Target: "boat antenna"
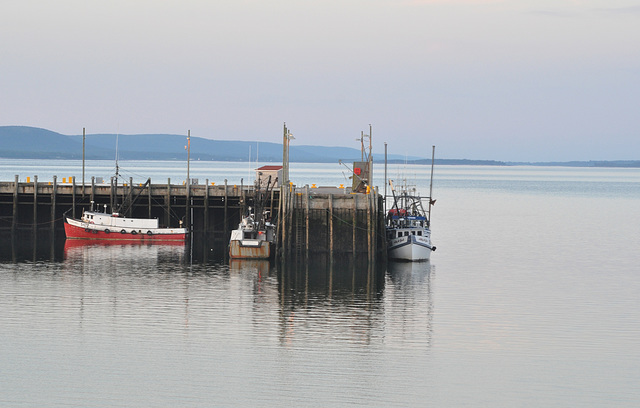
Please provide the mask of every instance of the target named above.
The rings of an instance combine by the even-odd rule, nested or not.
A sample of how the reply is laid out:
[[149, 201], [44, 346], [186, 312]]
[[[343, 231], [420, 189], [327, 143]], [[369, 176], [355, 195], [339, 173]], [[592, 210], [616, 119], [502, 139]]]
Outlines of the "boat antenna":
[[[111, 209], [112, 214], [116, 212], [120, 212], [120, 206], [118, 203], [118, 197], [117, 193], [118, 189], [119, 169], [118, 160], [118, 150], [119, 128], [119, 124], [118, 126], [116, 137], [115, 160], [115, 187], [113, 195], [114, 195], [114, 201], [113, 205]], [[124, 203], [124, 197], [123, 199], [123, 205]]]
[[384, 142], [385, 153], [384, 154], [385, 159], [384, 164], [384, 181], [385, 179], [384, 188], [384, 212], [386, 215], [387, 211], [387, 161], [387, 142]]
[[435, 145], [433, 145], [432, 148], [432, 160], [431, 167], [430, 184], [429, 203], [428, 214], [428, 218], [430, 224], [431, 214], [431, 209], [432, 205], [436, 202], [432, 198], [433, 178], [434, 167], [435, 149]]

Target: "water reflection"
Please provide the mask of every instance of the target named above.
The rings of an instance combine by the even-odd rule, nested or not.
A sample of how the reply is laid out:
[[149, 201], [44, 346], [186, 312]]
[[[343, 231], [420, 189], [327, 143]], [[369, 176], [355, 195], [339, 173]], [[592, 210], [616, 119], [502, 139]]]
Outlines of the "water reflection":
[[[432, 278], [435, 273], [430, 261], [424, 262], [394, 262], [390, 261], [387, 265], [388, 276], [390, 283], [386, 286], [385, 295], [386, 300], [387, 336], [388, 340], [398, 342], [405, 346], [430, 347], [432, 343], [433, 333], [433, 314], [434, 309], [432, 293]], [[418, 320], [422, 324], [415, 324]]]
[[[157, 244], [49, 239], [45, 236], [35, 240], [16, 240], [4, 257], [20, 265], [22, 272], [42, 270], [30, 265], [34, 259], [57, 274], [46, 278], [37, 274], [22, 274], [19, 279], [32, 279], [35, 286], [39, 279], [50, 279], [53, 285], [64, 284], [72, 297], [76, 299], [78, 325], [83, 328], [86, 319], [118, 327], [134, 318], [143, 327], [152, 323], [170, 330], [205, 333], [223, 327], [228, 337], [247, 342], [247, 333], [253, 333], [261, 339], [272, 339], [284, 347], [334, 346], [343, 347], [400, 342], [406, 344], [430, 344], [433, 307], [431, 296], [431, 265], [427, 263], [390, 263], [386, 265], [369, 265], [366, 257], [338, 257], [334, 259], [321, 255], [297, 261], [231, 260], [227, 263], [214, 261], [200, 262], [207, 257], [197, 251], [192, 258], [190, 246]], [[424, 324], [415, 324], [416, 315]]]
[[324, 346], [331, 345], [352, 345], [377, 343], [382, 341], [383, 311], [384, 269], [369, 265], [365, 256], [361, 258], [348, 257], [331, 261], [325, 256], [316, 255], [307, 260], [296, 262], [278, 264], [279, 318], [280, 329], [279, 338], [281, 344], [288, 347], [294, 347], [301, 342], [306, 344], [313, 343]]
[[396, 287], [406, 290], [414, 289], [418, 286], [423, 285], [429, 285], [429, 282], [432, 266], [430, 261], [422, 262], [407, 262], [389, 261], [387, 267], [390, 277]]
[[58, 234], [52, 231], [17, 231], [13, 234], [9, 231], [4, 231], [0, 233], [0, 262], [21, 262], [58, 261], [62, 261], [62, 250], [65, 239], [64, 234]]
[[153, 244], [137, 243], [133, 243], [129, 241], [97, 241], [75, 240], [66, 240], [64, 247], [64, 260], [68, 262], [73, 262], [80, 261], [92, 263], [110, 264], [117, 263], [125, 264], [132, 269], [141, 266], [149, 267], [165, 262], [174, 262], [179, 265], [185, 262], [186, 253], [184, 244], [174, 243]]

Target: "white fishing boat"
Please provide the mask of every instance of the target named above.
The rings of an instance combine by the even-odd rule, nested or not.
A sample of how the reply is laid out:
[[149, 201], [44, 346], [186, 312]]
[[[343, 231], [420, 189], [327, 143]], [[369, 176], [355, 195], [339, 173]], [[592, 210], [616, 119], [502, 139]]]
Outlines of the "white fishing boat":
[[431, 252], [435, 251], [436, 247], [432, 245], [430, 228], [428, 216], [422, 204], [422, 200], [419, 195], [411, 194], [404, 189], [394, 198], [394, 207], [388, 211], [386, 222], [387, 246], [389, 259], [412, 261], [422, 261], [430, 259]]
[[[428, 199], [428, 211], [424, 207], [421, 198], [416, 188], [410, 188], [405, 180], [400, 190], [397, 194], [390, 179], [389, 182], [393, 196], [393, 205], [386, 215], [386, 230], [388, 258], [393, 260], [416, 261], [429, 261], [431, 253], [437, 249], [431, 242], [430, 217], [430, 207], [436, 201], [431, 198], [431, 191]], [[432, 164], [431, 181], [433, 178], [433, 157]], [[432, 181], [430, 189], [432, 192]]]

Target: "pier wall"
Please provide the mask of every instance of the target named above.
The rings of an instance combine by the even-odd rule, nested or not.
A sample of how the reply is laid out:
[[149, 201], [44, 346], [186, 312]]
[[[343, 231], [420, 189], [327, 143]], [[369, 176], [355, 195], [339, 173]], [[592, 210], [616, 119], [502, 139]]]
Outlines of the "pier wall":
[[[49, 231], [60, 234], [63, 230], [64, 217], [80, 218], [83, 210], [89, 210], [93, 200], [96, 210], [109, 212], [118, 204], [128, 200], [131, 204], [122, 215], [140, 218], [157, 218], [161, 226], [172, 227], [191, 226], [193, 238], [206, 241], [208, 245], [227, 246], [231, 229], [235, 229], [249, 206], [254, 207], [255, 192], [253, 186], [249, 186], [206, 183], [198, 185], [171, 184], [170, 178], [166, 183], [128, 184], [100, 183], [78, 184], [73, 177], [60, 182], [55, 176], [52, 182], [39, 182], [37, 177], [21, 183], [17, 175], [14, 181], [0, 182], [0, 231], [13, 233], [17, 231]], [[288, 186], [270, 191], [261, 201], [262, 209], [269, 211], [278, 227], [277, 251], [279, 255], [306, 257], [315, 254], [341, 254], [359, 256], [366, 254], [373, 263], [377, 256], [385, 253], [384, 226], [384, 215], [381, 210], [383, 198], [373, 189], [368, 193], [351, 193], [349, 189], [337, 188], [316, 188]]]
[[383, 198], [373, 189], [368, 193], [351, 193], [349, 189], [321, 188], [316, 189], [304, 187], [303, 188], [283, 189], [282, 195], [282, 207], [279, 219], [279, 240], [281, 244], [281, 255], [293, 255], [307, 258], [315, 253], [340, 254], [359, 256], [366, 253], [372, 262], [380, 255], [386, 253], [384, 230]]
[[15, 182], [0, 182], [0, 231], [31, 230], [43, 230], [62, 231], [64, 217], [80, 218], [83, 210], [89, 210], [93, 201], [95, 210], [111, 212], [113, 207], [127, 200], [132, 203], [122, 216], [145, 218], [157, 218], [162, 227], [175, 227], [192, 225], [194, 234], [203, 234], [215, 241], [224, 242], [231, 229], [236, 228], [245, 205], [249, 205], [252, 192], [247, 186], [206, 184], [189, 186], [172, 184], [170, 180], [165, 183], [142, 185], [129, 183], [122, 185], [92, 183], [84, 185], [77, 184], [73, 178], [68, 182], [59, 183], [55, 176], [52, 182], [38, 182], [37, 177], [28, 182], [19, 182], [17, 176]]

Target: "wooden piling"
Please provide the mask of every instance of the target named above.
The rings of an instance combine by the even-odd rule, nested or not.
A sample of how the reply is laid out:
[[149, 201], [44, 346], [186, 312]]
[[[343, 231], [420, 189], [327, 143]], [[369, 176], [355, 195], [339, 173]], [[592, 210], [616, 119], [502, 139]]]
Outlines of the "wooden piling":
[[209, 179], [206, 179], [205, 185], [204, 200], [204, 212], [203, 231], [205, 235], [205, 237], [208, 232], [209, 220]]
[[191, 181], [188, 176], [185, 186], [185, 218], [186, 226], [190, 232], [192, 230], [191, 219], [190, 208], [191, 210], [190, 195], [191, 197], [190, 191]]
[[172, 179], [168, 178], [166, 189], [165, 204], [165, 226], [169, 226], [170, 224], [171, 208], [171, 180]]
[[225, 179], [224, 182], [224, 215], [223, 236], [223, 240], [228, 240], [228, 188], [227, 179]]
[[305, 259], [308, 260], [309, 258], [309, 229], [310, 231], [309, 219], [310, 215], [309, 214], [310, 209], [309, 200], [309, 189], [308, 184], [305, 188], [305, 224], [306, 228], [305, 235]]
[[352, 194], [353, 205], [352, 210], [352, 254], [355, 258], [356, 254], [357, 248], [356, 246], [357, 242], [356, 233], [357, 235], [357, 199], [358, 195], [356, 194]]
[[33, 226], [34, 232], [37, 228], [37, 218], [38, 196], [38, 175], [34, 176], [33, 187], [34, 185], [33, 199], [34, 203], [33, 208]]
[[[133, 189], [134, 189], [132, 176], [129, 181], [128, 195], [129, 203], [131, 204], [133, 199]], [[130, 217], [132, 216], [133, 205], [129, 205], [128, 204], [127, 211], [127, 216]]]
[[18, 199], [19, 179], [19, 175], [15, 175], [15, 179], [13, 189], [13, 215], [11, 227], [12, 232], [15, 231], [18, 217]]
[[334, 239], [333, 204], [333, 194], [329, 194], [328, 198], [329, 216], [329, 245], [330, 261], [332, 265], [333, 263], [334, 240]]
[[52, 233], [54, 232], [55, 228], [55, 220], [56, 204], [57, 182], [57, 176], [54, 175], [53, 178], [52, 190], [51, 195], [51, 229]]
[[76, 179], [74, 175], [72, 178], [72, 218], [76, 218]]

